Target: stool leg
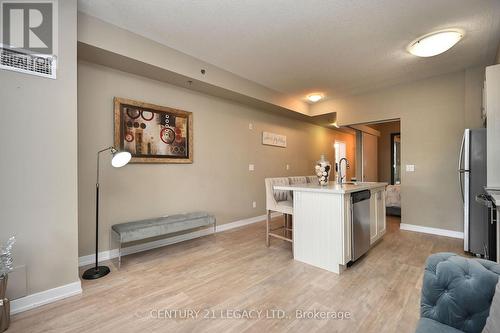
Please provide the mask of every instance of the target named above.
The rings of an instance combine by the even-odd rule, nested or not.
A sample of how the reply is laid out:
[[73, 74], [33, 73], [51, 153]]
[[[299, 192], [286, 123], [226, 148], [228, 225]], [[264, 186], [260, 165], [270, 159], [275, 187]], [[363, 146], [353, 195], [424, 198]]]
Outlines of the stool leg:
[[270, 227], [271, 211], [269, 210], [267, 211], [266, 226], [266, 246], [269, 247], [270, 245], [269, 229]]
[[293, 215], [290, 215], [289, 222], [289, 226], [288, 226], [290, 230], [289, 233], [290, 233], [290, 237], [293, 241]]
[[287, 237], [288, 235], [288, 229], [287, 231], [288, 225], [289, 216], [290, 215], [286, 214], [283, 216], [285, 217], [284, 222], [284, 236]]

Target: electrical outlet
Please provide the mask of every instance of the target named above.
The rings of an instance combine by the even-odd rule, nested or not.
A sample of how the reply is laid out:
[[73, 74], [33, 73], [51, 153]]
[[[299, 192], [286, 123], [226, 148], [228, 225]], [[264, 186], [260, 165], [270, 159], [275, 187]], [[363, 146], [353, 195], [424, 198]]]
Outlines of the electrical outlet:
[[258, 207], [257, 206], [255, 201], [254, 200], [252, 204], [253, 208], [254, 208]]
[[286, 170], [290, 170], [290, 165], [288, 164], [286, 164]]
[[249, 123], [248, 128], [250, 129], [248, 130], [253, 130], [254, 126], [253, 127], [253, 123]]
[[249, 171], [254, 171], [255, 169], [254, 164], [249, 164]]
[[414, 172], [415, 170], [415, 165], [406, 165], [406, 171], [409, 172]]

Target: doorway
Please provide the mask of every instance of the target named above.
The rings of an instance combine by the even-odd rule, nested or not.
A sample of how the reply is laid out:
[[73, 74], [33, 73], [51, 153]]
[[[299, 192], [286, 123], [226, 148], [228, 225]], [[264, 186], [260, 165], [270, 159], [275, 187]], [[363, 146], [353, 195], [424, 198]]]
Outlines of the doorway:
[[356, 131], [356, 164], [362, 167], [357, 169], [357, 178], [363, 181], [367, 181], [384, 182], [389, 184], [386, 189], [385, 204], [385, 211], [388, 216], [389, 225], [399, 228], [401, 213], [401, 185], [403, 176], [401, 171], [402, 155], [402, 142], [401, 125], [400, 120], [392, 120], [361, 124], [350, 125], [349, 127]]
[[386, 189], [386, 196], [385, 200], [386, 214], [392, 218], [387, 220], [393, 221], [399, 224], [401, 216], [401, 147], [402, 141], [400, 121], [390, 121], [366, 125], [377, 132], [378, 145], [377, 149], [378, 177], [377, 181], [381, 182], [385, 182], [389, 184]]

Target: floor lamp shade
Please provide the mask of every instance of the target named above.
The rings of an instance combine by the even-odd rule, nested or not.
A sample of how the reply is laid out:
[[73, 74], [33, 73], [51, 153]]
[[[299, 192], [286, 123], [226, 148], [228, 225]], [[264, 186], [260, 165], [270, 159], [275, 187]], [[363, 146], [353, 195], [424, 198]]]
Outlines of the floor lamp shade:
[[125, 151], [119, 151], [121, 152], [116, 151], [113, 153], [113, 157], [111, 161], [112, 166], [118, 168], [125, 166], [129, 162], [131, 158], [131, 154], [129, 152]]
[[95, 237], [95, 263], [94, 267], [88, 269], [83, 273], [82, 278], [89, 280], [93, 279], [97, 279], [106, 275], [110, 272], [109, 268], [106, 266], [98, 266], [98, 251], [99, 217], [99, 158], [101, 153], [106, 151], [110, 151], [112, 155], [111, 163], [113, 167], [119, 168], [125, 166], [131, 159], [131, 155], [129, 152], [116, 150], [114, 147], [108, 147], [97, 152], [97, 170], [96, 193], [96, 222], [95, 226], [96, 230]]

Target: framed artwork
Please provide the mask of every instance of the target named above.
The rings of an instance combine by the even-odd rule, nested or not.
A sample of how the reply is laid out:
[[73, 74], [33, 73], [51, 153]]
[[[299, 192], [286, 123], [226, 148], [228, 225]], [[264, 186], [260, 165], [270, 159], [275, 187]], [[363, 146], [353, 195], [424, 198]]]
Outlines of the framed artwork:
[[287, 144], [286, 137], [287, 136], [278, 134], [267, 132], [262, 132], [262, 144], [265, 145], [275, 146], [279, 147], [286, 148]]
[[131, 163], [193, 163], [193, 116], [191, 112], [176, 109], [123, 98], [114, 97], [114, 145], [121, 150], [129, 151], [132, 156]]

